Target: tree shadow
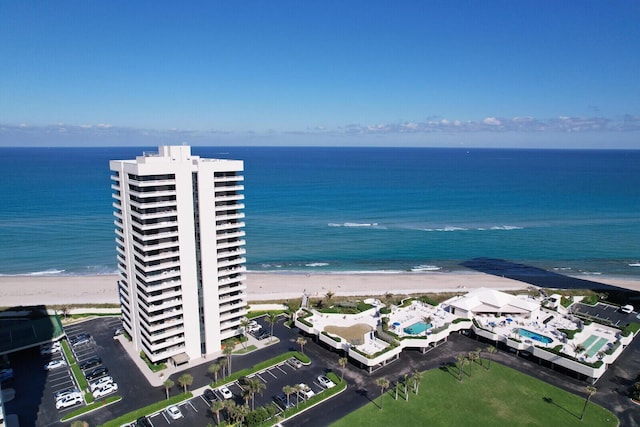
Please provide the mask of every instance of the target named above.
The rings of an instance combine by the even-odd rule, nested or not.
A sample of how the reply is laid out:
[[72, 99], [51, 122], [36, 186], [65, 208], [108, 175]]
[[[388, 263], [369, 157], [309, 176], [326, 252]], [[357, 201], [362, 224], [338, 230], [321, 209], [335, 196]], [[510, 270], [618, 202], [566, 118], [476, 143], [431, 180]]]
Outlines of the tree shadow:
[[566, 408], [560, 405], [554, 401], [551, 397], [546, 396], [541, 399], [546, 403], [551, 404], [564, 411], [570, 415], [575, 417], [580, 420], [580, 416], [570, 411]]
[[443, 362], [438, 369], [449, 374], [456, 379], [456, 382], [459, 378], [458, 373], [458, 368], [455, 363], [451, 362]]

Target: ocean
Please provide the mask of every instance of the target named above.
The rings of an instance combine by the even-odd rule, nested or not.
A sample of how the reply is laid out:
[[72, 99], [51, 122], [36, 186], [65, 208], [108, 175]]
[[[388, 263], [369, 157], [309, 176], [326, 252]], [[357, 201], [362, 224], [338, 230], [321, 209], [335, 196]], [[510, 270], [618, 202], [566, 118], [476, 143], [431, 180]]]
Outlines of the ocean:
[[[462, 264], [478, 258], [493, 258], [569, 274], [611, 275], [640, 277], [640, 151], [485, 149], [286, 147], [192, 147], [193, 155], [244, 160], [247, 267], [251, 272], [410, 272], [424, 273], [467, 270]], [[0, 275], [80, 275], [113, 274], [116, 270], [109, 160], [133, 158], [145, 151], [157, 151], [157, 147], [112, 147], [104, 148], [0, 148], [0, 164], [3, 201], [0, 205]]]

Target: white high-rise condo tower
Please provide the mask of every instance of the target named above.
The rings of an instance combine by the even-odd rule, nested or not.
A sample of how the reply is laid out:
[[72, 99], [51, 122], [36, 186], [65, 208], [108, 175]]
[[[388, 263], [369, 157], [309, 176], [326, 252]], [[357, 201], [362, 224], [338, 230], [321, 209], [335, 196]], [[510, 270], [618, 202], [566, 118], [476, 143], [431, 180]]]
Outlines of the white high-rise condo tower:
[[119, 276], [118, 283], [124, 328], [131, 337], [137, 351], [143, 351], [152, 363], [171, 359], [176, 364], [221, 350], [221, 341], [241, 333], [240, 322], [247, 312], [244, 247], [243, 162], [238, 160], [206, 159], [193, 155], [189, 146], [160, 146], [157, 153], [145, 153], [134, 160], [111, 160], [110, 165], [114, 204], [116, 246]]

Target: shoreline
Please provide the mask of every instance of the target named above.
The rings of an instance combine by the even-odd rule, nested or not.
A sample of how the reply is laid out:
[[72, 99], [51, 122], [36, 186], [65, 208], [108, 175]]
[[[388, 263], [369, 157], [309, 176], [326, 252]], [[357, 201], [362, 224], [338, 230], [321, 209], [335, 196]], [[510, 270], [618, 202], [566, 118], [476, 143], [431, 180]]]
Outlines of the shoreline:
[[[300, 298], [305, 291], [311, 297], [321, 297], [330, 291], [336, 296], [383, 295], [388, 292], [394, 294], [404, 294], [450, 292], [462, 292], [483, 287], [501, 290], [526, 290], [531, 284], [521, 281], [474, 271], [469, 272], [389, 273], [341, 273], [337, 272], [325, 273], [274, 273], [248, 272], [246, 281], [248, 298], [250, 302], [281, 300]], [[36, 305], [119, 304], [116, 275], [96, 275], [94, 276], [0, 276], [0, 306], [7, 307]], [[636, 279], [624, 277], [583, 275], [585, 276], [566, 276], [566, 279], [580, 279], [640, 292], [640, 278]]]

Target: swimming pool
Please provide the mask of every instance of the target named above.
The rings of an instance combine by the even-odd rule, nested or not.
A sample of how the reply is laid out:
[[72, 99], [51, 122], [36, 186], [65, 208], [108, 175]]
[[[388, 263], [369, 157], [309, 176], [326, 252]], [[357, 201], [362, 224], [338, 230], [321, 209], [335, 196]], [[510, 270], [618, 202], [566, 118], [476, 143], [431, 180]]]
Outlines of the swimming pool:
[[549, 343], [553, 342], [553, 339], [548, 337], [519, 327], [517, 331], [519, 335], [520, 335], [540, 342], [549, 344]]
[[415, 323], [403, 329], [406, 334], [417, 335], [433, 327], [431, 323], [426, 323], [421, 321], [416, 323]]

